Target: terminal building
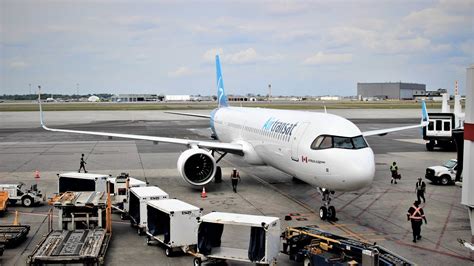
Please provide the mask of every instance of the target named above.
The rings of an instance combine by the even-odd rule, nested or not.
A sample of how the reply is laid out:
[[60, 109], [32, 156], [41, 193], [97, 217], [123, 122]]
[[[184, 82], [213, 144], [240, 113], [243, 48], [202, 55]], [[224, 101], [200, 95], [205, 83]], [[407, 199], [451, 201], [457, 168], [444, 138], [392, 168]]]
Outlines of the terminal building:
[[397, 82], [388, 82], [384, 83], [357, 83], [357, 94], [364, 99], [370, 98], [387, 99], [393, 99], [410, 100], [414, 99], [414, 95], [422, 95], [426, 94], [426, 85], [424, 84], [409, 83]]
[[112, 102], [149, 102], [158, 101], [162, 100], [163, 96], [160, 96], [156, 94], [119, 94], [111, 97]]

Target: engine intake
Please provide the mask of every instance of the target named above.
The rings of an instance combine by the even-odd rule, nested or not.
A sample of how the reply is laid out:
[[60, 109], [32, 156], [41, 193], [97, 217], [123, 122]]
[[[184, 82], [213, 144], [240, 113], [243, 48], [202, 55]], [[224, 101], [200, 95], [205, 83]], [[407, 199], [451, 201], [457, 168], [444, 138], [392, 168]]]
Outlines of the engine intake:
[[197, 149], [193, 148], [187, 150], [181, 154], [178, 160], [177, 165], [178, 170], [183, 179], [190, 184], [196, 186], [202, 186], [208, 184], [213, 178], [215, 174], [216, 170], [216, 162], [214, 158], [208, 151], [201, 149]]

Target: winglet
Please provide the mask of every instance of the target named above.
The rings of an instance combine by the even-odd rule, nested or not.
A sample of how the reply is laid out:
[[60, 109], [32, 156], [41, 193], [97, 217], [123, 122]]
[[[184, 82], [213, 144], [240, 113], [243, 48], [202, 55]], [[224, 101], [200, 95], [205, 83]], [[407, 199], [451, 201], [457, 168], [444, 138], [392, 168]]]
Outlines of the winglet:
[[428, 113], [426, 108], [426, 104], [424, 100], [422, 102], [422, 118], [421, 123], [424, 127], [425, 126], [428, 124], [429, 118]]
[[222, 76], [222, 72], [220, 62], [219, 55], [216, 55], [216, 65], [217, 85], [217, 94], [218, 108], [223, 107], [227, 107], [228, 105], [227, 101], [227, 97], [224, 90], [224, 85]]

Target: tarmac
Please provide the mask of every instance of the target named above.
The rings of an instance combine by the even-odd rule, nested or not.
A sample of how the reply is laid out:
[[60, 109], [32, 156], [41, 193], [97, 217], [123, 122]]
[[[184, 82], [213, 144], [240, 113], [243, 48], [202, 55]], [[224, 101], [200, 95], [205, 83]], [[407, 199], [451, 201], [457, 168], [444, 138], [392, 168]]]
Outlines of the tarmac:
[[[92, 136], [47, 132], [40, 128], [37, 112], [0, 113], [0, 183], [24, 182], [28, 185], [36, 183], [49, 196], [57, 190], [57, 173], [78, 170], [81, 152], [85, 154], [88, 172], [117, 175], [124, 172], [162, 188], [171, 196], [203, 208], [205, 213], [212, 211], [221, 211], [274, 216], [280, 217], [283, 231], [286, 226], [318, 225], [321, 229], [345, 236], [369, 242], [375, 242], [419, 265], [473, 265], [474, 257], [457, 242], [458, 238], [470, 240], [469, 220], [467, 210], [460, 204], [461, 188], [457, 186], [443, 186], [427, 183], [426, 203], [424, 208], [428, 223], [422, 227], [422, 240], [412, 244], [411, 225], [406, 219], [406, 212], [416, 198], [415, 183], [418, 177], [424, 177], [426, 167], [440, 164], [444, 161], [456, 157], [456, 153], [443, 151], [427, 152], [418, 129], [397, 132], [384, 136], [366, 137], [375, 154], [376, 166], [375, 179], [371, 186], [358, 191], [334, 194], [332, 203], [337, 209], [338, 222], [321, 221], [318, 216], [321, 199], [316, 189], [270, 167], [262, 166], [250, 166], [235, 156], [228, 155], [219, 163], [223, 170], [223, 183], [212, 183], [206, 187], [208, 197], [204, 199], [179, 176], [176, 165], [179, 155], [186, 147], [177, 145], [140, 141], [111, 139]], [[63, 128], [149, 135], [195, 139], [209, 139], [209, 122], [205, 119], [177, 116], [158, 111], [115, 111], [87, 112], [77, 111], [73, 112], [47, 112], [44, 117], [48, 125]], [[121, 221], [119, 215], [113, 215], [113, 234], [106, 258], [106, 265], [191, 265], [193, 258], [188, 255], [167, 258], [162, 247], [146, 245], [145, 237], [139, 236], [127, 221]], [[6, 249], [0, 260], [0, 265], [24, 265], [27, 257], [47, 232], [47, 213], [51, 206], [45, 205], [31, 208], [11, 206], [8, 213], [0, 219], [0, 223], [7, 224], [14, 220], [14, 210], [20, 211], [20, 222], [32, 226], [27, 240], [16, 249]], [[360, 127], [362, 131], [419, 123], [419, 110], [330, 110], [330, 112], [349, 118]], [[389, 164], [394, 161], [398, 163], [402, 177], [398, 184], [390, 184]], [[238, 187], [238, 193], [233, 193], [229, 178], [232, 167], [238, 167], [242, 180]], [[278, 265], [300, 265], [289, 260], [286, 255], [280, 254]], [[244, 245], [246, 241], [231, 233], [224, 241], [238, 241]], [[34, 170], [40, 170], [40, 180], [34, 179]], [[292, 221], [285, 221], [284, 216], [291, 214]], [[228, 261], [228, 265], [241, 265], [245, 264]]]

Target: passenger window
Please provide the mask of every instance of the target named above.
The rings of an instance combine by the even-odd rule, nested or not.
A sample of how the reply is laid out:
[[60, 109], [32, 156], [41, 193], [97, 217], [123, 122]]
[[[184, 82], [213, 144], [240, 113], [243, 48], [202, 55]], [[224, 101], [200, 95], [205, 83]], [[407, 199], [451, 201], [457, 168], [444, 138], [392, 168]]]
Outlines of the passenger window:
[[451, 126], [449, 121], [445, 121], [444, 124], [444, 131], [450, 131], [451, 130]]
[[434, 129], [434, 125], [433, 121], [430, 121], [428, 125], [428, 130], [432, 131]]
[[436, 130], [438, 131], [442, 131], [442, 121], [440, 120], [436, 120]]
[[353, 149], [354, 147], [350, 138], [342, 137], [335, 137], [333, 138], [334, 142], [334, 147], [336, 148]]
[[434, 129], [434, 125], [433, 121], [430, 121], [428, 125], [428, 130], [432, 131]]

